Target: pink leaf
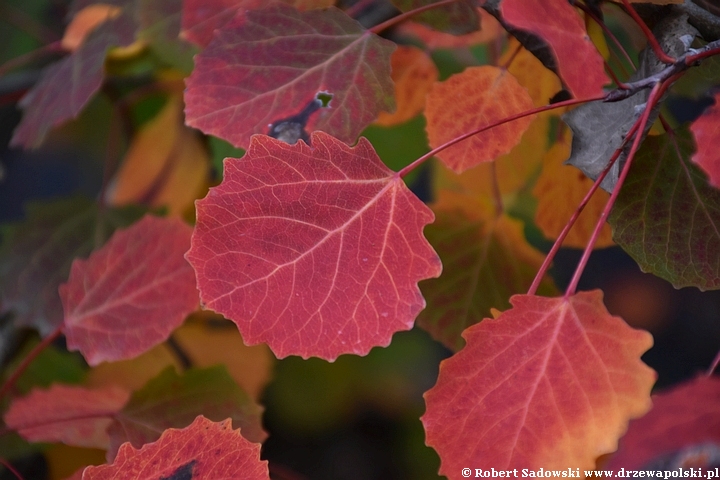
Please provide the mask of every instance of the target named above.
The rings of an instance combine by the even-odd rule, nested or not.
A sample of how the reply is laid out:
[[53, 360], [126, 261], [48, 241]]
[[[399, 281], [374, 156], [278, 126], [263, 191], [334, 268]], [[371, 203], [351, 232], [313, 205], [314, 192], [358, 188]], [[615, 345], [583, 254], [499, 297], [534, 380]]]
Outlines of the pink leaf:
[[68, 283], [61, 285], [59, 290], [65, 313], [65, 332], [69, 350], [80, 350], [90, 365], [96, 365], [103, 361], [111, 361], [135, 357], [166, 339], [197, 306], [198, 300], [193, 271], [183, 257], [190, 244], [191, 228], [178, 219], [163, 219], [148, 215], [128, 229], [116, 232], [104, 247], [96, 251], [86, 260], [74, 260]]
[[549, 44], [558, 64], [559, 75], [575, 98], [588, 98], [603, 94], [602, 87], [611, 81], [605, 74], [603, 59], [591, 41], [580, 17], [566, 0], [503, 0], [500, 8], [504, 19], [513, 26], [536, 34]]
[[241, 12], [217, 32], [206, 49], [195, 57], [195, 69], [188, 79], [185, 97], [187, 124], [205, 132], [222, 138], [239, 147], [246, 148], [253, 133], [269, 133], [269, 125], [300, 114], [321, 91], [333, 96], [328, 107], [312, 114], [307, 125], [309, 131], [316, 129], [326, 131], [347, 143], [354, 142], [362, 129], [377, 118], [380, 110], [394, 110], [394, 91], [390, 73], [390, 56], [396, 45], [362, 29], [359, 24], [339, 10], [332, 8], [320, 11], [301, 12], [283, 4], [276, 4], [266, 9]]
[[109, 445], [109, 437], [106, 431], [112, 421], [113, 416], [120, 410], [131, 395], [122, 388], [111, 386], [98, 389], [93, 389], [55, 384], [48, 390], [35, 389], [28, 396], [14, 400], [4, 417], [7, 427], [16, 431], [25, 439], [32, 442], [61, 442], [75, 446], [106, 449]]
[[254, 136], [243, 159], [226, 159], [223, 184], [211, 189], [207, 197], [197, 202], [197, 223], [188, 257], [196, 272], [203, 304], [235, 321], [248, 344], [267, 342], [279, 358], [289, 355], [316, 356], [331, 360], [344, 353], [366, 354], [373, 346], [388, 345], [394, 332], [411, 328], [415, 318], [425, 304], [416, 282], [439, 275], [441, 267], [438, 257], [422, 235], [422, 228], [434, 219], [432, 212], [409, 191], [401, 179], [381, 162], [368, 141], [363, 138], [353, 148], [322, 132], [312, 133], [312, 148], [302, 141], [292, 146], [266, 136]]
[[692, 159], [700, 168], [706, 172], [709, 178], [709, 183], [716, 188], [720, 188], [720, 149], [717, 148], [720, 143], [720, 93], [716, 93], [714, 98], [715, 104], [704, 111], [702, 115], [691, 125], [690, 129], [694, 135], [697, 146], [697, 152], [693, 155]]

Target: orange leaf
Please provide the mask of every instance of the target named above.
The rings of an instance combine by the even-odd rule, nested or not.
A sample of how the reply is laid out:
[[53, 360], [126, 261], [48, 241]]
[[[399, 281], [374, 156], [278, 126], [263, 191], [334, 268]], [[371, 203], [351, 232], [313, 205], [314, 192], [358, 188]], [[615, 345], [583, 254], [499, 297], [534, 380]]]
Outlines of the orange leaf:
[[110, 19], [117, 17], [122, 12], [119, 7], [107, 4], [100, 3], [87, 6], [78, 12], [67, 27], [61, 41], [62, 47], [66, 50], [73, 52], [83, 43], [88, 34], [92, 32], [97, 26]]
[[[426, 127], [431, 147], [435, 148], [463, 134], [533, 108], [532, 100], [526, 91], [511, 74], [499, 68], [490, 66], [470, 67], [463, 72], [435, 85], [428, 95], [425, 113], [428, 122]], [[439, 158], [449, 167], [458, 173], [482, 163], [494, 160], [497, 156], [507, 153], [518, 143], [534, 117], [529, 116], [490, 129], [450, 147], [438, 154]]]
[[381, 112], [376, 122], [380, 126], [390, 126], [399, 124], [409, 120], [422, 111], [424, 107], [426, 95], [438, 77], [438, 71], [434, 63], [424, 51], [412, 46], [400, 46], [391, 56], [392, 78], [395, 84], [395, 93], [397, 109], [394, 113]]
[[195, 131], [184, 126], [182, 118], [182, 99], [173, 95], [157, 116], [146, 124], [135, 137], [130, 147], [123, 164], [108, 193], [108, 201], [113, 204], [142, 203], [152, 206], [166, 206], [171, 214], [181, 214], [188, 209], [199, 195], [206, 182], [209, 162], [207, 153]]
[[710, 184], [716, 188], [720, 188], [720, 153], [718, 150], [718, 144], [720, 140], [720, 93], [716, 93], [714, 97], [715, 104], [704, 111], [702, 115], [693, 123], [690, 128], [694, 136], [697, 147], [697, 152], [693, 155], [692, 160], [708, 175]]
[[425, 427], [427, 443], [438, 451], [441, 459], [440, 473], [452, 480], [461, 478], [461, 470], [467, 467], [489, 469], [536, 468], [567, 470], [594, 468], [597, 456], [613, 451], [630, 418], [642, 415], [650, 408], [650, 391], [656, 374], [640, 361], [640, 357], [652, 344], [652, 337], [646, 332], [632, 329], [619, 318], [609, 315], [602, 302], [602, 292], [595, 290], [564, 298], [548, 298], [518, 294], [511, 298], [512, 308], [495, 319], [486, 319], [466, 330], [463, 335], [468, 344], [459, 353], [441, 363], [437, 384], [425, 394], [427, 410], [422, 419]]
[[118, 479], [151, 480], [177, 478], [191, 478], [195, 480], [211, 480], [235, 478], [246, 480], [269, 480], [267, 461], [260, 461], [260, 445], [248, 441], [242, 437], [239, 430], [233, 430], [230, 419], [217, 423], [211, 421], [199, 415], [191, 425], [183, 429], [166, 429], [156, 442], [144, 445], [141, 449], [136, 449], [128, 442], [121, 446], [117, 456], [112, 464], [99, 466], [90, 466], [83, 473], [83, 480], [105, 480]]
[[[533, 195], [539, 199], [534, 221], [547, 238], [556, 239], [594, 182], [574, 167], [562, 163], [570, 156], [569, 132], [563, 139], [559, 140], [546, 154], [543, 161], [543, 170], [533, 190]], [[609, 196], [604, 190], [598, 189], [589, 202], [562, 244], [567, 247], [584, 248], [589, 240]], [[602, 248], [614, 245], [610, 226], [606, 223], [602, 229], [594, 248]]]

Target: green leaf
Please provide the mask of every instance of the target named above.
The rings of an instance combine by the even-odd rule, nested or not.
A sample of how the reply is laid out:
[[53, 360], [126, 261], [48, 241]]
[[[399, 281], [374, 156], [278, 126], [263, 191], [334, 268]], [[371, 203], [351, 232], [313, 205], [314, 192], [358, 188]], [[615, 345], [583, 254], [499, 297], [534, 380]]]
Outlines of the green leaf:
[[242, 435], [250, 441], [261, 442], [266, 436], [261, 424], [262, 407], [254, 403], [230, 376], [224, 366], [217, 366], [206, 369], [192, 369], [179, 376], [171, 366], [151, 380], [141, 389], [135, 392], [122, 410], [116, 415], [116, 419], [108, 429], [111, 440], [109, 456], [113, 457], [122, 443], [129, 441], [136, 448], [158, 439], [163, 431], [169, 428], [185, 428], [200, 414], [214, 421], [219, 421], [229, 418], [233, 419], [233, 428], [241, 428]]
[[647, 138], [639, 150], [609, 219], [613, 232], [613, 239], [637, 261], [643, 271], [652, 273], [671, 282], [677, 288], [695, 286], [701, 290], [720, 289], [720, 191], [709, 186], [706, 177], [690, 160], [696, 146], [691, 134], [686, 127], [676, 130], [675, 134]]
[[84, 198], [77, 197], [58, 201], [33, 203], [26, 206], [26, 218], [23, 222], [3, 228], [3, 243], [0, 249], [0, 313], [13, 312], [15, 325], [37, 328], [43, 336], [54, 330], [63, 321], [63, 310], [58, 292], [58, 286], [67, 279], [73, 259], [85, 257], [105, 242], [116, 228], [128, 226], [141, 216], [144, 211], [138, 207], [129, 207], [100, 210], [94, 202]]

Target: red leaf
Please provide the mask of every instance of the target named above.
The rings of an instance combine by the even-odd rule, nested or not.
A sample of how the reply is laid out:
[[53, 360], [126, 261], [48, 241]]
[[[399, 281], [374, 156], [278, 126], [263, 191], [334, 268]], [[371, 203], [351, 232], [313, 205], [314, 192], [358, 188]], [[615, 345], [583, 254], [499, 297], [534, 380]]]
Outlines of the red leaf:
[[714, 377], [699, 377], [675, 387], [668, 391], [653, 396], [653, 408], [647, 415], [631, 422], [627, 434], [621, 439], [618, 451], [611, 459], [607, 467], [617, 470], [622, 467], [629, 469], [636, 469], [647, 465], [660, 457], [667, 457], [704, 444], [720, 445], [720, 378]]
[[152, 480], [176, 478], [191, 478], [195, 480], [212, 480], [238, 478], [245, 480], [270, 480], [266, 461], [260, 461], [260, 445], [249, 442], [242, 437], [239, 430], [233, 430], [229, 419], [219, 423], [215, 423], [199, 415], [190, 426], [181, 430], [175, 429], [165, 430], [157, 442], [145, 445], [140, 450], [133, 448], [128, 442], [122, 445], [113, 464], [87, 467], [83, 474], [83, 480], [108, 480], [117, 479]]
[[575, 98], [589, 98], [603, 94], [602, 86], [610, 82], [605, 73], [603, 59], [591, 41], [580, 17], [566, 0], [503, 0], [500, 6], [503, 18], [512, 25], [540, 36], [550, 47], [557, 60], [560, 76]]
[[649, 392], [656, 375], [638, 359], [653, 344], [649, 333], [629, 328], [620, 318], [610, 316], [603, 304], [601, 291], [580, 293], [568, 298], [553, 298], [519, 295], [511, 297], [512, 308], [495, 319], [487, 319], [465, 330], [466, 347], [449, 359], [442, 362], [437, 384], [425, 395], [427, 410], [422, 418], [426, 431], [427, 443], [438, 451], [441, 458], [441, 473], [452, 479], [460, 478], [461, 469], [465, 467], [507, 469], [517, 468], [574, 469], [593, 468], [599, 455], [615, 450], [618, 439], [625, 429], [629, 418], [643, 414], [650, 406]]
[[114, 386], [93, 389], [55, 384], [47, 390], [35, 389], [28, 396], [14, 400], [4, 417], [7, 427], [16, 431], [27, 440], [33, 442], [60, 442], [76, 446], [106, 449], [109, 445], [109, 438], [106, 430], [112, 420], [112, 416], [123, 407], [129, 397], [129, 392]]
[[692, 159], [700, 168], [706, 172], [709, 177], [710, 184], [716, 188], [720, 188], [720, 149], [717, 148], [720, 143], [720, 93], [715, 93], [715, 104], [704, 111], [702, 115], [691, 125], [690, 129], [694, 135], [697, 146], [697, 152], [693, 155]]
[[74, 260], [68, 283], [61, 285], [59, 290], [65, 313], [65, 331], [68, 349], [80, 351], [91, 366], [101, 362], [132, 358], [165, 340], [197, 306], [198, 301], [193, 272], [183, 257], [190, 244], [191, 228], [178, 219], [162, 219], [148, 215], [128, 229], [116, 232], [104, 247], [94, 252], [87, 260]]
[[332, 95], [330, 106], [312, 114], [308, 123], [308, 131], [316, 129], [325, 131], [348, 143], [354, 142], [361, 130], [376, 118], [381, 110], [394, 110], [393, 86], [390, 76], [390, 56], [396, 45], [365, 30], [354, 20], [335, 8], [319, 11], [300, 12], [281, 3], [263, 10], [252, 10], [237, 16], [218, 31], [206, 49], [195, 57], [196, 68], [188, 79], [185, 98], [187, 123], [205, 132], [222, 138], [239, 147], [246, 148], [253, 133], [268, 133], [268, 126], [298, 114], [322, 91]]
[[409, 191], [399, 176], [384, 166], [364, 137], [353, 148], [322, 132], [312, 133], [312, 148], [301, 141], [292, 146], [266, 136], [254, 136], [243, 159], [226, 159], [223, 184], [210, 190], [206, 198], [197, 202], [197, 223], [188, 257], [196, 272], [203, 304], [235, 321], [248, 344], [267, 342], [279, 358], [289, 355], [316, 356], [331, 360], [344, 353], [366, 354], [373, 346], [388, 345], [394, 332], [411, 328], [414, 319], [425, 303], [416, 284], [419, 280], [439, 275], [441, 268], [439, 259], [422, 235], [422, 228], [434, 219], [432, 212]]
[[182, 29], [181, 36], [202, 47], [207, 46], [212, 39], [215, 30], [222, 27], [238, 13], [261, 7], [269, 2], [269, 0], [185, 0], [183, 4], [182, 17]]
[[135, 23], [128, 14], [121, 14], [98, 27], [76, 51], [45, 69], [36, 85], [23, 97], [19, 104], [24, 111], [22, 120], [14, 132], [11, 142], [12, 147], [36, 148], [40, 145], [51, 128], [76, 117], [101, 86], [104, 78], [104, 63], [107, 50], [112, 47], [129, 45], [134, 41]]

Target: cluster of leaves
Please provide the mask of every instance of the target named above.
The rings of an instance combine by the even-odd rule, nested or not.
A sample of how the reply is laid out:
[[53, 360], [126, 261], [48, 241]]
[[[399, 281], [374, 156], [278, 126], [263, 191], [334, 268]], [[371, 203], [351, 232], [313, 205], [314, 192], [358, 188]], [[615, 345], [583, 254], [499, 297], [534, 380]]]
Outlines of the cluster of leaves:
[[[653, 339], [606, 311], [600, 291], [575, 292], [591, 250], [618, 242], [645, 269], [679, 286], [720, 289], [720, 107], [714, 105], [690, 126], [673, 124], [660, 110], [668, 89], [699, 85], [685, 79], [720, 52], [720, 18], [705, 2], [652, 0], [637, 9], [628, 2], [545, 0], [393, 0], [397, 15], [368, 29], [352, 18], [377, 7], [373, 2], [359, 2], [343, 11], [322, 0], [114, 0], [109, 3], [76, 0], [61, 47], [67, 55], [49, 66], [19, 104], [24, 115], [11, 140], [16, 147], [36, 148], [54, 128], [76, 117], [99, 92], [111, 97], [121, 118], [151, 94], [163, 96], [163, 107], [136, 132], [126, 127], [129, 143], [119, 169], [109, 151], [107, 181], [97, 202], [73, 199], [30, 206], [26, 220], [7, 229], [0, 257], [0, 308], [9, 314], [14, 328], [35, 327], [44, 339], [7, 378], [1, 394], [16, 390], [25, 368], [61, 334], [89, 365], [101, 369], [154, 351], [174, 333], [171, 346], [192, 356], [192, 341], [179, 342], [183, 329], [208, 330], [208, 321], [179, 327], [200, 305], [234, 321], [247, 345], [266, 344], [276, 356], [318, 357], [331, 361], [344, 354], [364, 355], [417, 323], [456, 354], [442, 363], [436, 386], [426, 393], [425, 438], [441, 457], [440, 474], [460, 479], [462, 468], [593, 469], [601, 456], [615, 451], [630, 419], [648, 413], [655, 373], [639, 360]], [[7, 429], [32, 442], [58, 442], [106, 449], [108, 465], [81, 469], [72, 478], [269, 478], [257, 444], [265, 439], [256, 398], [259, 385], [217, 366], [177, 374], [170, 368], [128, 385], [106, 373], [96, 384], [39, 387], [11, 401], [3, 417]], [[614, 468], [683, 465], [720, 458], [719, 381], [708, 375], [657, 398], [654, 410], [634, 423], [609, 464]], [[387, 128], [424, 114], [430, 151], [396, 172], [387, 167], [361, 132], [372, 122]], [[602, 18], [609, 15], [632, 19], [647, 41], [634, 74], [621, 81], [611, 68], [634, 63]], [[445, 46], [486, 51], [488, 58], [441, 81], [431, 52]], [[561, 296], [546, 272], [560, 245], [586, 249], [569, 286]], [[211, 136], [245, 150], [244, 157], [223, 160], [222, 182], [197, 201], [193, 226], [180, 219], [209, 186], [210, 152], [219, 144]], [[434, 156], [433, 203], [428, 207], [406, 187], [404, 179]], [[532, 222], [555, 244], [546, 257], [526, 240], [523, 228]], [[192, 359], [200, 366], [223, 361], [222, 354]], [[165, 218], [143, 212], [162, 205], [171, 214]], [[246, 355], [236, 344], [229, 354]]]

